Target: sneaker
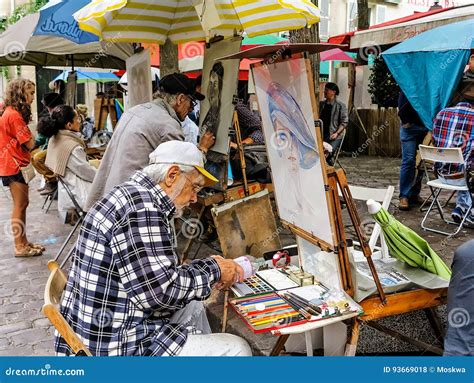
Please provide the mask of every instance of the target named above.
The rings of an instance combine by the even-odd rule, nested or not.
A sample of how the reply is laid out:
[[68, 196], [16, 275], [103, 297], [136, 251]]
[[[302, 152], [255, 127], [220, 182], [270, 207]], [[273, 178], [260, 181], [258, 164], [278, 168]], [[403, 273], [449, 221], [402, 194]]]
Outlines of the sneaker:
[[406, 211], [410, 210], [410, 207], [408, 198], [403, 197], [399, 199], [399, 210]]
[[455, 223], [461, 223], [462, 220], [464, 215], [464, 211], [459, 207], [455, 207], [451, 215], [452, 218]]

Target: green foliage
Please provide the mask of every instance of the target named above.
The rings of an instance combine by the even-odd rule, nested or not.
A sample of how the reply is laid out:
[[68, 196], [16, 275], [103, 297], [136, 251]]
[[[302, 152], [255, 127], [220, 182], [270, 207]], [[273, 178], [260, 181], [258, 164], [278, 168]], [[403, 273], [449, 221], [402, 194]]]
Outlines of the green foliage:
[[372, 72], [369, 78], [368, 90], [371, 95], [372, 103], [376, 104], [381, 107], [397, 107], [399, 93], [400, 89], [381, 56], [374, 59], [374, 63], [371, 69]]
[[[15, 8], [11, 15], [8, 17], [0, 20], [0, 34], [9, 27], [8, 26], [13, 24], [20, 20], [23, 17], [29, 14], [37, 12], [38, 10], [48, 2], [48, 0], [34, 0], [27, 4], [23, 4]], [[9, 80], [8, 75], [9, 72], [7, 67], [0, 67], [0, 76], [4, 77], [5, 79]], [[16, 71], [19, 73], [20, 69], [17, 65]]]
[[5, 19], [0, 20], [0, 33], [4, 31], [10, 25], [14, 24], [23, 17], [29, 14], [36, 12], [49, 1], [47, 0], [34, 0], [27, 4], [23, 4], [15, 8], [11, 15]]

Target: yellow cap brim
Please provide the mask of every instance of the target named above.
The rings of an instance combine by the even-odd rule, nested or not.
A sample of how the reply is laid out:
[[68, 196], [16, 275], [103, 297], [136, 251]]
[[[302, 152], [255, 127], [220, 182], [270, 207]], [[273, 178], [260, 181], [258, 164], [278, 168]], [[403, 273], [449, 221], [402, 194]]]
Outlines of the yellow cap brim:
[[215, 177], [203, 168], [199, 166], [194, 166], [205, 178], [205, 183], [204, 185], [205, 187], [213, 185], [219, 182]]

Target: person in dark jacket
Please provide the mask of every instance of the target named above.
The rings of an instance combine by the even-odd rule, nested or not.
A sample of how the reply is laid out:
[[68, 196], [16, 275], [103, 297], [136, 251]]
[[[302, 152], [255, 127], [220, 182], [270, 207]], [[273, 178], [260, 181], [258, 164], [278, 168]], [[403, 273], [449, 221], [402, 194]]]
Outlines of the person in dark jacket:
[[423, 201], [420, 196], [422, 172], [416, 172], [416, 155], [418, 147], [423, 141], [428, 131], [421, 120], [418, 114], [414, 109], [403, 92], [400, 92], [398, 103], [398, 115], [401, 121], [400, 133], [400, 137], [402, 152], [402, 160], [400, 172], [400, 182], [399, 209], [404, 211], [409, 210], [411, 205], [421, 204]]
[[325, 85], [324, 92], [325, 100], [320, 102], [319, 112], [320, 114], [320, 118], [323, 123], [323, 141], [329, 143], [332, 148], [332, 152], [328, 155], [327, 160], [328, 164], [333, 165], [333, 158], [342, 142], [343, 134], [348, 124], [348, 114], [346, 105], [337, 99], [339, 92], [337, 84], [330, 82]]

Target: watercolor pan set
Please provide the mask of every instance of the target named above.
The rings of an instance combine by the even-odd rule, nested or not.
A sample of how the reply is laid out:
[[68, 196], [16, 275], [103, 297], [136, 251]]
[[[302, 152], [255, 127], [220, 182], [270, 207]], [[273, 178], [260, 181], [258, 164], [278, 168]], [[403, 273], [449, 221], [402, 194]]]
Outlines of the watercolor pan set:
[[246, 279], [241, 283], [235, 283], [231, 288], [232, 292], [238, 297], [273, 292], [275, 289], [267, 283], [261, 278], [255, 275]]

